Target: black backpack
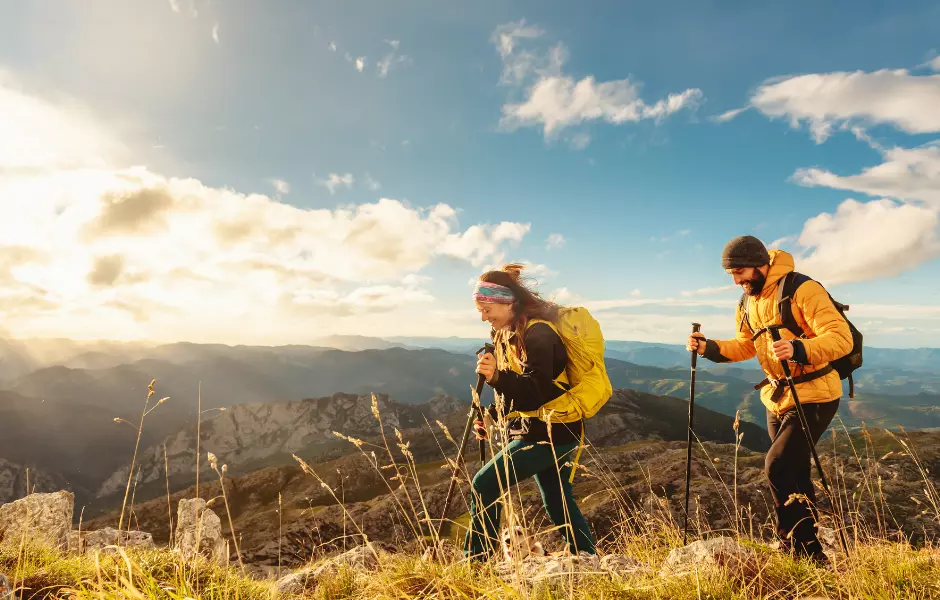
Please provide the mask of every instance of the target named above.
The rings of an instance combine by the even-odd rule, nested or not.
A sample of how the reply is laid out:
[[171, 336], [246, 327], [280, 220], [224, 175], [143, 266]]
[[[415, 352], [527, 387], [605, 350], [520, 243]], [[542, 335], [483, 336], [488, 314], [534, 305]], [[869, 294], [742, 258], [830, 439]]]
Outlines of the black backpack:
[[[852, 349], [845, 355], [830, 362], [831, 367], [837, 372], [842, 380], [848, 379], [850, 390], [849, 394], [850, 398], [855, 398], [852, 372], [861, 367], [863, 362], [863, 335], [845, 315], [850, 307], [837, 301], [827, 292], [836, 309], [849, 325], [853, 341]], [[785, 277], [782, 284], [778, 286], [777, 297], [777, 305], [782, 325], [798, 338], [804, 338], [805, 334], [792, 316], [791, 300], [797, 289], [804, 283], [812, 280], [809, 276], [795, 272], [790, 272]], [[744, 321], [749, 329], [753, 330], [749, 324], [747, 309], [748, 294], [743, 294], [739, 304], [743, 311]]]

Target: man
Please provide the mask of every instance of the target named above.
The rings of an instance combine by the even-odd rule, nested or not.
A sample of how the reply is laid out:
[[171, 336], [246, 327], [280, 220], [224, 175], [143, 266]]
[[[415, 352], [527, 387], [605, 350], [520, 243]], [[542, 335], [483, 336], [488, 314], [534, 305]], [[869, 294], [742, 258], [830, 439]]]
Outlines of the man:
[[761, 388], [761, 400], [767, 410], [767, 424], [772, 444], [765, 458], [765, 470], [774, 500], [778, 534], [785, 550], [824, 564], [828, 562], [817, 536], [816, 525], [810, 504], [816, 502], [810, 461], [811, 449], [802, 429], [780, 360], [789, 361], [799, 397], [815, 446], [837, 412], [842, 393], [840, 377], [828, 363], [847, 354], [852, 348], [853, 342], [850, 328], [820, 284], [810, 279], [799, 286], [791, 299], [792, 316], [805, 335], [799, 340], [787, 329], [780, 329], [782, 339], [774, 344], [768, 332], [751, 339], [756, 332], [769, 325], [782, 322], [778, 310], [778, 289], [787, 274], [794, 270], [793, 256], [782, 250], [768, 251], [760, 240], [752, 236], [741, 236], [730, 241], [723, 250], [722, 265], [744, 291], [746, 300], [736, 311], [736, 338], [723, 341], [708, 339], [701, 333], [690, 335], [687, 349], [718, 363], [743, 361], [757, 356], [766, 377]]

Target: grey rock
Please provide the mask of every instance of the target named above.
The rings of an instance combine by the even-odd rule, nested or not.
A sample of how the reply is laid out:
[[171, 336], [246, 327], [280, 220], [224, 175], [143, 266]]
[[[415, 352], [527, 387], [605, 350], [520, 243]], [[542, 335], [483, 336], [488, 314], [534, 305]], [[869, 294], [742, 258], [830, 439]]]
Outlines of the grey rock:
[[28, 541], [39, 541], [59, 549], [67, 549], [73, 514], [74, 494], [64, 491], [54, 493], [32, 494], [22, 499], [0, 506], [0, 542], [5, 544], [12, 543], [18, 544], [23, 537]]
[[602, 557], [600, 561], [601, 569], [609, 573], [622, 576], [644, 571], [649, 568], [630, 556], [615, 554], [609, 554]]
[[117, 546], [127, 548], [152, 549], [156, 547], [150, 533], [135, 531], [119, 531], [111, 527], [98, 530], [88, 531], [71, 531], [69, 537], [69, 547], [70, 551], [80, 554], [103, 550], [110, 546]]
[[222, 535], [220, 518], [210, 509], [204, 499], [181, 499], [178, 505], [177, 527], [175, 533], [174, 547], [179, 551], [184, 560], [188, 560], [198, 554], [222, 565], [228, 565], [229, 561], [228, 544]]
[[361, 571], [374, 571], [380, 568], [384, 552], [369, 543], [327, 560], [318, 565], [306, 568], [281, 578], [276, 585], [278, 592], [288, 594], [298, 594], [315, 587], [322, 578], [336, 574], [343, 565], [351, 567]]
[[672, 550], [668, 556], [660, 572], [661, 577], [676, 576], [703, 570], [726, 568], [735, 569], [755, 563], [756, 555], [752, 550], [742, 545], [733, 538], [724, 536], [705, 540], [696, 541], [684, 547]]
[[497, 575], [504, 580], [519, 584], [530, 584], [534, 585], [573, 580], [577, 583], [586, 576], [593, 576], [604, 572], [601, 565], [601, 560], [598, 556], [585, 553], [577, 555], [545, 556], [529, 555], [517, 564], [510, 561], [503, 561], [497, 564], [494, 569]]

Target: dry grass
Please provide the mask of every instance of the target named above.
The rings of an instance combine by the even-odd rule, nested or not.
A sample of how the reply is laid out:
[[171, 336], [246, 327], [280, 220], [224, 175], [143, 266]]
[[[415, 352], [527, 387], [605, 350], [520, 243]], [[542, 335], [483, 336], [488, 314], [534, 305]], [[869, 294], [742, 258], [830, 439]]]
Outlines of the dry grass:
[[[737, 479], [726, 483], [714, 468], [708, 473], [734, 526], [720, 535], [735, 535], [756, 557], [736, 567], [661, 578], [659, 571], [670, 552], [681, 543], [682, 533], [666, 500], [653, 496], [649, 506], [639, 506], [623, 492], [599, 450], [588, 445], [583, 460], [590, 456], [592, 468], [583, 468], [582, 475], [602, 482], [619, 518], [612, 535], [599, 545], [600, 552], [631, 556], [647, 568], [628, 575], [573, 573], [541, 585], [513, 584], [496, 575], [493, 563], [475, 565], [455, 556], [423, 559], [424, 549], [437, 546], [438, 521], [418, 480], [422, 467], [416, 464], [405, 439], [396, 431], [397, 459], [381, 427], [385, 447], [368, 448], [363, 441], [336, 434], [354, 444], [381, 475], [393, 500], [393, 507], [419, 543], [413, 551], [383, 556], [375, 572], [343, 566], [313, 585], [302, 596], [321, 600], [412, 599], [458, 600], [641, 599], [692, 599], [711, 598], [772, 600], [809, 597], [911, 599], [940, 598], [940, 548], [929, 541], [919, 547], [886, 538], [891, 518], [871, 437], [863, 435], [864, 447], [858, 449], [849, 435], [843, 440], [864, 476], [858, 489], [847, 489], [844, 466], [835, 462], [834, 489], [852, 549], [850, 555], [834, 554], [832, 567], [826, 570], [775, 552], [758, 537], [767, 524], [757, 524], [738, 504]], [[12, 575], [24, 598], [70, 598], [75, 600], [160, 599], [269, 599], [278, 596], [273, 582], [251, 579], [242, 568], [220, 567], [205, 560], [181, 561], [179, 554], [168, 550], [145, 551], [115, 550], [79, 557], [25, 543], [0, 550], [0, 571]], [[908, 439], [895, 436], [899, 448], [919, 470], [924, 481], [923, 515], [940, 523], [940, 497], [927, 470]], [[369, 539], [344, 505], [342, 493], [330, 487], [312, 466], [297, 458], [303, 470], [318, 481], [341, 507], [354, 532], [349, 537], [360, 543]], [[517, 489], [504, 489], [505, 518], [514, 518], [532, 532]], [[700, 538], [716, 535], [697, 513], [690, 521]], [[465, 485], [472, 476], [463, 464], [445, 463]], [[218, 468], [212, 456], [209, 462], [219, 476], [228, 513], [224, 482], [225, 466]], [[489, 440], [491, 454], [499, 451], [507, 441], [495, 436]], [[463, 523], [449, 522], [452, 539], [459, 539]], [[382, 423], [377, 402], [373, 402], [373, 414]], [[278, 495], [279, 534], [283, 507]], [[698, 443], [713, 467], [706, 445]], [[446, 440], [455, 443], [450, 433], [442, 426]], [[522, 566], [517, 558], [512, 570], [519, 572]], [[453, 448], [442, 450], [446, 456], [456, 454]], [[734, 450], [736, 466], [740, 436]], [[866, 515], [875, 511], [874, 525]]]

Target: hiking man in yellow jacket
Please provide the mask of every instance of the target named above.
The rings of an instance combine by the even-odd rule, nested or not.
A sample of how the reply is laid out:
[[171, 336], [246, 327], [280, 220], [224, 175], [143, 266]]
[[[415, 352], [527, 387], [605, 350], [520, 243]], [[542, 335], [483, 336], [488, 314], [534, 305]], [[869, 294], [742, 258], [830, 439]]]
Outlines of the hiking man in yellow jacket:
[[688, 338], [687, 348], [716, 363], [744, 361], [757, 356], [766, 377], [761, 388], [761, 399], [767, 411], [767, 426], [773, 444], [765, 456], [765, 471], [773, 494], [778, 534], [785, 550], [821, 563], [828, 562], [818, 539], [813, 514], [805, 499], [815, 504], [816, 498], [811, 477], [810, 448], [802, 429], [780, 360], [789, 361], [801, 404], [805, 413], [813, 443], [817, 443], [837, 412], [842, 393], [841, 378], [828, 364], [852, 350], [853, 340], [849, 325], [835, 307], [825, 289], [812, 279], [799, 286], [790, 301], [793, 318], [806, 335], [799, 340], [787, 329], [781, 329], [783, 339], [775, 343], [767, 333], [752, 339], [756, 332], [769, 325], [781, 323], [778, 311], [778, 289], [787, 274], [794, 271], [794, 259], [789, 253], [779, 250], [768, 251], [760, 240], [752, 236], [741, 236], [730, 241], [723, 250], [722, 266], [744, 290], [746, 302], [739, 305], [736, 314], [736, 338], [729, 340], [712, 340], [697, 332]]

